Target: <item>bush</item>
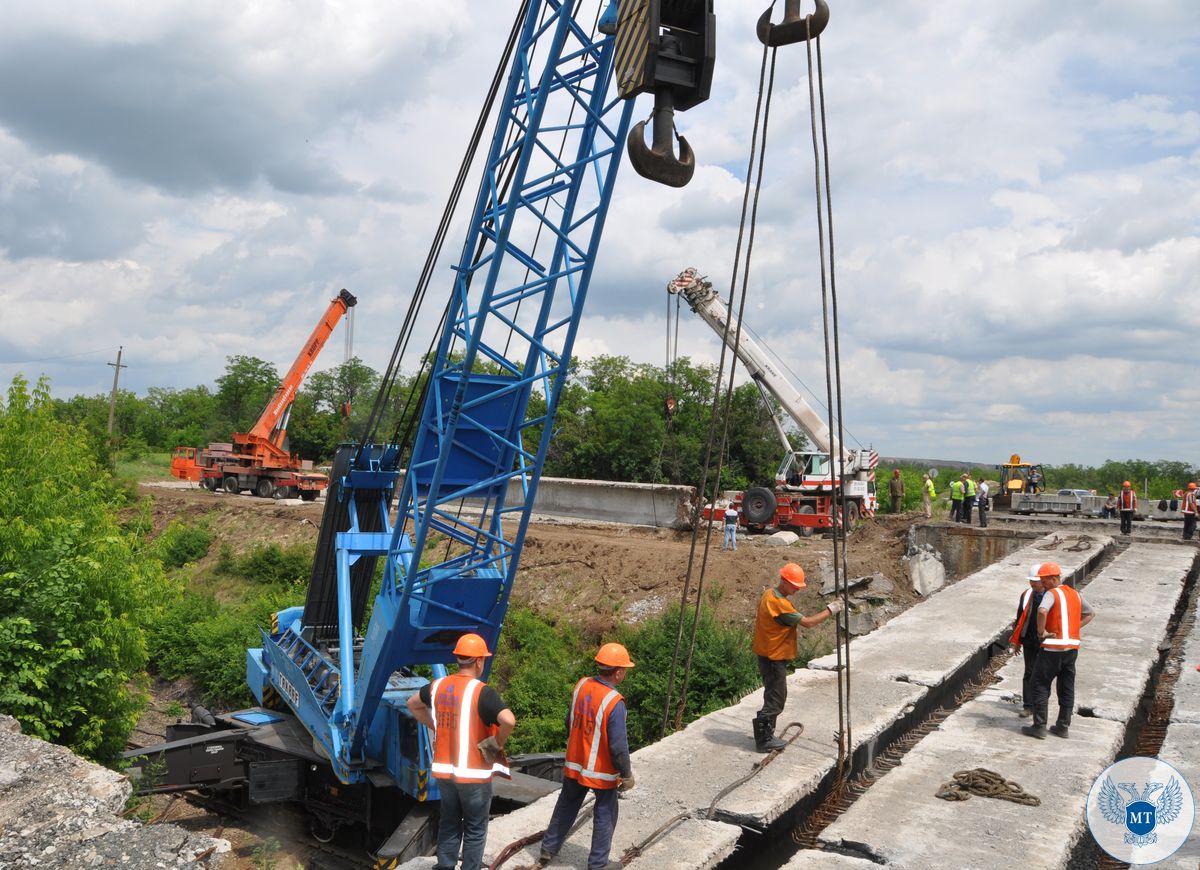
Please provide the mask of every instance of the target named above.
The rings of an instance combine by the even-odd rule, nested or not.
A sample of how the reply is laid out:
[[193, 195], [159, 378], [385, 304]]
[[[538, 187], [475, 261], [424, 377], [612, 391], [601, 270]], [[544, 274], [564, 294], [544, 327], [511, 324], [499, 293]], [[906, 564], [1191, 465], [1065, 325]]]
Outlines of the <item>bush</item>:
[[223, 546], [220, 555], [217, 568], [218, 572], [242, 577], [257, 583], [282, 585], [297, 584], [306, 585], [310, 578], [315, 550], [315, 544], [298, 544], [281, 547], [276, 543], [254, 546], [247, 554], [239, 557]]
[[167, 568], [178, 568], [190, 562], [195, 562], [207, 555], [213, 536], [204, 526], [189, 526], [178, 520], [172, 520], [152, 545], [153, 552]]
[[[752, 636], [742, 629], [721, 626], [707, 609], [701, 608], [695, 648], [688, 685], [688, 703], [683, 720], [685, 724], [703, 715], [734, 703], [759, 685], [757, 662], [750, 648]], [[625, 628], [618, 634], [636, 664], [621, 687], [628, 709], [628, 728], [631, 747], [636, 748], [656, 741], [660, 737], [668, 681], [681, 611], [676, 604], [659, 617], [634, 628]], [[694, 611], [689, 609], [684, 617], [683, 638], [674, 689], [677, 698], [681, 688]]]
[[0, 710], [15, 717], [27, 734], [68, 746], [78, 754], [105, 762], [121, 752], [144, 704], [145, 639], [142, 628], [162, 601], [165, 582], [159, 561], [139, 558], [140, 541], [120, 528], [114, 515], [124, 496], [91, 448], [88, 434], [79, 426], [55, 420], [47, 382], [41, 380], [31, 395], [20, 376], [13, 381], [0, 423], [0, 584]]

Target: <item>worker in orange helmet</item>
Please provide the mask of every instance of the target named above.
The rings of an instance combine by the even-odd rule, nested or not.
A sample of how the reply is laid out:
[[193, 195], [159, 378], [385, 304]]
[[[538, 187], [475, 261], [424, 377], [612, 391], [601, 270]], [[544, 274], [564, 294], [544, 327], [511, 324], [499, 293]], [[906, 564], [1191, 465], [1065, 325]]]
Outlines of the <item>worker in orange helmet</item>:
[[841, 602], [835, 599], [821, 612], [811, 616], [802, 616], [788, 598], [806, 586], [804, 569], [796, 563], [787, 563], [780, 570], [777, 586], [764, 590], [758, 605], [753, 645], [764, 686], [764, 704], [752, 722], [756, 751], [769, 752], [784, 748], [786, 744], [775, 736], [776, 719], [784, 709], [787, 693], [787, 665], [797, 657], [797, 627], [814, 628], [841, 611]]
[[1074, 706], [1076, 666], [1080, 644], [1081, 629], [1092, 621], [1095, 615], [1092, 609], [1072, 587], [1062, 585], [1061, 569], [1058, 564], [1050, 562], [1041, 565], [1038, 571], [1045, 590], [1037, 609], [1037, 627], [1041, 645], [1035, 664], [1030, 688], [1033, 723], [1020, 729], [1028, 736], [1044, 740], [1048, 718], [1048, 702], [1052, 683], [1057, 685], [1058, 711], [1056, 724], [1048, 729], [1056, 736], [1067, 739]]
[[1122, 490], [1118, 497], [1118, 509], [1120, 517], [1120, 532], [1127, 535], [1132, 533], [1132, 520], [1137, 507], [1137, 498], [1130, 481], [1126, 480], [1122, 486]]
[[490, 651], [481, 635], [469, 632], [460, 637], [453, 651], [458, 664], [457, 673], [436, 679], [409, 697], [406, 705], [415, 719], [434, 732], [434, 759], [432, 771], [441, 795], [435, 868], [448, 870], [457, 866], [461, 856], [463, 870], [481, 870], [486, 839], [494, 774], [510, 777], [503, 748], [516, 725], [515, 717], [496, 691], [481, 680]]
[[627, 734], [625, 701], [617, 688], [634, 665], [624, 645], [611, 642], [601, 646], [596, 656], [597, 675], [581, 679], [574, 689], [567, 719], [568, 741], [563, 774], [563, 783], [545, 834], [539, 856], [539, 867], [550, 863], [559, 852], [577, 817], [584, 799], [590, 790], [595, 795], [591, 844], [587, 867], [620, 870], [622, 862], [608, 860], [618, 816], [618, 792], [628, 792], [634, 785]]
[[1183, 540], [1191, 540], [1195, 534], [1197, 515], [1197, 484], [1189, 481], [1181, 503], [1181, 510], [1183, 514]]

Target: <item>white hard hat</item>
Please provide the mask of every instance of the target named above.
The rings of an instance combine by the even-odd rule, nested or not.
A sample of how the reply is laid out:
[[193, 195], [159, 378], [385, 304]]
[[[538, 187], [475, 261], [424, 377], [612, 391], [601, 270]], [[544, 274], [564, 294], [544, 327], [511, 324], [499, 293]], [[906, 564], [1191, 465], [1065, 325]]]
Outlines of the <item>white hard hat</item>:
[[1028, 580], [1033, 581], [1039, 579], [1039, 571], [1041, 567], [1041, 563], [1035, 563], [1029, 568]]

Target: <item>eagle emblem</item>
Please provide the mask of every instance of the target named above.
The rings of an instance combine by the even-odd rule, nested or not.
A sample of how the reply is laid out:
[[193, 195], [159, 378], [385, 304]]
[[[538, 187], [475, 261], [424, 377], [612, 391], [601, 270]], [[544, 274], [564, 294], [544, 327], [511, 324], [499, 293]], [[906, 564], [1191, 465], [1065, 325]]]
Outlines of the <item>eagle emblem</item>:
[[[1158, 824], [1167, 825], [1174, 821], [1182, 811], [1184, 803], [1182, 788], [1177, 777], [1172, 776], [1167, 783], [1147, 782], [1141, 793], [1134, 782], [1113, 783], [1112, 778], [1106, 776], [1098, 797], [1099, 808], [1106, 822], [1125, 827], [1124, 843], [1134, 846], [1142, 846], [1157, 843], [1158, 839], [1155, 829]], [[1122, 796], [1122, 791], [1128, 794], [1129, 800]]]

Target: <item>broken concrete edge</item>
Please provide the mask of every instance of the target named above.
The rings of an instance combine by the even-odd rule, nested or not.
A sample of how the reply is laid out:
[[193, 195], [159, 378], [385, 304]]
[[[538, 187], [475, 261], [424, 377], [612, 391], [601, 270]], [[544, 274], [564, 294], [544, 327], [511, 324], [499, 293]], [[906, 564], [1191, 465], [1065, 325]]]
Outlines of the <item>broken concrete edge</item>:
[[69, 749], [23, 734], [15, 718], [0, 715], [0, 818], [0, 866], [84, 866], [117, 865], [137, 869], [187, 865], [216, 867], [231, 847], [229, 841], [197, 835], [171, 824], [147, 825], [121, 817], [132, 789], [126, 776], [75, 755]]

